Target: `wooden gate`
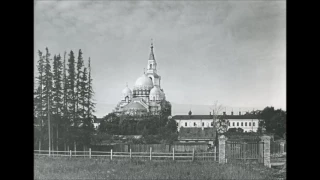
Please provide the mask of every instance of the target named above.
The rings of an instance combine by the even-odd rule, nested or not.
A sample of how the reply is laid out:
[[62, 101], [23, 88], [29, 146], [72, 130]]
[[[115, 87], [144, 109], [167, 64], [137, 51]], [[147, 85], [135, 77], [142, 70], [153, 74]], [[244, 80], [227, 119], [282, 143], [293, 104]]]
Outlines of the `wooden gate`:
[[227, 163], [232, 162], [247, 162], [251, 161], [261, 163], [263, 163], [263, 155], [264, 143], [259, 141], [255, 142], [232, 141], [231, 141], [226, 141], [226, 161]]

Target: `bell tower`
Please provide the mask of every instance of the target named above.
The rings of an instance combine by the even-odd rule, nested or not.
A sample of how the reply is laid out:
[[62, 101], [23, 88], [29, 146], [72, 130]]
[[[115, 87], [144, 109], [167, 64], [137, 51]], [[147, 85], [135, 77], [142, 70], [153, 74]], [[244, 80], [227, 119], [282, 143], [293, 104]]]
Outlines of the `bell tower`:
[[156, 70], [157, 64], [154, 56], [153, 47], [153, 42], [151, 42], [151, 51], [149, 57], [147, 69], [147, 73], [157, 73], [157, 68]]
[[153, 43], [151, 38], [151, 50], [148, 61], [147, 68], [147, 73], [146, 73], [148, 77], [152, 80], [154, 86], [158, 86], [160, 89], [160, 82], [161, 78], [157, 73], [157, 62], [156, 62], [153, 50]]

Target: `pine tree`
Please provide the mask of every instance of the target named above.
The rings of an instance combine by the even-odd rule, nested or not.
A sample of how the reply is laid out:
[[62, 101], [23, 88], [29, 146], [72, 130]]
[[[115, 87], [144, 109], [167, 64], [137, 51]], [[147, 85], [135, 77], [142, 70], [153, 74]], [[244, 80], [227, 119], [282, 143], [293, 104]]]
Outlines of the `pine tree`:
[[59, 129], [59, 128], [62, 117], [63, 99], [62, 80], [62, 66], [61, 57], [59, 54], [58, 56], [54, 56], [53, 67], [53, 85], [54, 85], [52, 90], [53, 102], [53, 110], [54, 124], [56, 132], [56, 142], [55, 140], [56, 146], [57, 151], [58, 149]]
[[[50, 58], [51, 54], [49, 52], [48, 48], [46, 47], [45, 61], [44, 74], [44, 84], [43, 82], [44, 87], [43, 89], [44, 95], [43, 99], [44, 99], [43, 105], [44, 107], [44, 115], [47, 120], [49, 113], [51, 113], [52, 99], [52, 77], [50, 61], [51, 60]], [[46, 122], [48, 126], [49, 121], [43, 121]], [[48, 140], [52, 142], [52, 139]], [[52, 132], [51, 129], [50, 127], [50, 131]], [[50, 132], [50, 136], [52, 137], [51, 134]], [[47, 126], [44, 127], [47, 128]], [[50, 125], [51, 127], [51, 122]], [[47, 130], [48, 132], [48, 129]]]
[[68, 97], [67, 101], [68, 111], [68, 122], [69, 120], [71, 126], [68, 127], [68, 132], [67, 136], [69, 142], [73, 142], [74, 144], [74, 149], [76, 148], [76, 144], [79, 139], [79, 131], [78, 127], [79, 125], [77, 121], [76, 103], [77, 99], [76, 92], [76, 76], [75, 57], [73, 52], [71, 49], [69, 56], [68, 63], [68, 67], [67, 86], [67, 93]]
[[36, 78], [38, 86], [36, 90], [34, 96], [35, 112], [35, 117], [37, 122], [40, 126], [40, 130], [39, 145], [39, 150], [41, 147], [42, 136], [43, 130], [42, 132], [43, 122], [43, 92], [44, 74], [44, 59], [43, 54], [39, 49], [38, 52], [39, 58], [37, 67], [39, 76]]
[[64, 134], [63, 140], [64, 142], [64, 150], [66, 150], [66, 146], [69, 141], [68, 128], [70, 125], [69, 115], [68, 108], [68, 93], [67, 95], [68, 89], [67, 75], [66, 70], [66, 52], [64, 52], [63, 69], [63, 111], [62, 116], [63, 122], [62, 124], [64, 128], [63, 130]]
[[81, 124], [81, 120], [80, 119], [82, 118], [80, 118], [82, 110], [81, 109], [81, 105], [79, 108], [79, 100], [80, 96], [79, 98], [81, 91], [80, 93], [81, 89], [80, 91], [81, 86], [80, 81], [81, 81], [80, 78], [82, 77], [80, 77], [82, 73], [83, 63], [82, 53], [81, 49], [79, 49], [77, 65], [77, 69], [76, 82], [75, 87], [76, 85], [76, 111], [75, 109], [76, 113], [76, 121], [79, 123], [77, 124]]
[[91, 63], [90, 57], [89, 56], [88, 69], [88, 93], [87, 91], [88, 96], [87, 101], [87, 115], [88, 121], [92, 122], [94, 118], [93, 113], [94, 111], [95, 113], [94, 107], [95, 109], [95, 103], [93, 103], [93, 97], [94, 93], [92, 85], [93, 78], [92, 80], [91, 75], [91, 67], [90, 63]]
[[[80, 84], [79, 91], [79, 97], [78, 101], [80, 108], [81, 106], [81, 111], [79, 113], [82, 119], [85, 119], [87, 111], [86, 111], [88, 95], [88, 78], [87, 76], [88, 74], [86, 66], [83, 71], [81, 78], [80, 76], [79, 86]], [[87, 123], [85, 122], [84, 122], [85, 124]]]
[[88, 91], [89, 90], [88, 85], [87, 68], [84, 68], [82, 75], [80, 78], [79, 105], [81, 110], [80, 114], [82, 119], [83, 119], [82, 131], [81, 137], [82, 135], [82, 142], [84, 146], [85, 146], [89, 145], [90, 141], [90, 137], [91, 133], [93, 130], [93, 126], [87, 113], [88, 100], [89, 96]]
[[67, 93], [68, 97], [67, 99], [67, 103], [69, 111], [69, 118], [71, 122], [74, 126], [78, 126], [77, 125], [75, 121], [76, 111], [76, 100], [75, 81], [76, 76], [75, 71], [75, 59], [73, 51], [71, 49], [69, 56], [68, 63], [68, 67], [67, 86]]

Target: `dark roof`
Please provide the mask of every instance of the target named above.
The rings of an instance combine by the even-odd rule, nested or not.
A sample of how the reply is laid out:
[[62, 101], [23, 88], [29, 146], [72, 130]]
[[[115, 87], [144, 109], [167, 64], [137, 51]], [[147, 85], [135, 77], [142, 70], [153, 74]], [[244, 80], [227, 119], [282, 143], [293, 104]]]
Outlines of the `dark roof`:
[[139, 110], [147, 110], [145, 107], [138, 102], [131, 102], [123, 108], [126, 110], [130, 109]]
[[[213, 119], [213, 115], [190, 115], [192, 116], [186, 115], [176, 115], [171, 118], [178, 120], [180, 119], [182, 120], [186, 120], [191, 119], [189, 120], [196, 119]], [[228, 119], [258, 119], [258, 116], [256, 115], [250, 114], [247, 114], [243, 115], [225, 115], [225, 118]], [[217, 119], [218, 118], [224, 115], [218, 115]]]
[[180, 140], [187, 139], [206, 139], [211, 138], [209, 139], [214, 139], [216, 134], [215, 132], [215, 128], [204, 128], [202, 131], [202, 128], [180, 128], [179, 135], [178, 139]]

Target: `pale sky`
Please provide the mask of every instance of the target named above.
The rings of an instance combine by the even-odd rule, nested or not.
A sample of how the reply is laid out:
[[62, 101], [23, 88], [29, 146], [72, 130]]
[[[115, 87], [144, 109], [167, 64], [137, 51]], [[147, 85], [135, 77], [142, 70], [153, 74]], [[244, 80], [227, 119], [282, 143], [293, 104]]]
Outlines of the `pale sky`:
[[161, 86], [166, 94], [166, 99], [173, 104], [173, 115], [186, 113], [193, 108], [193, 114], [209, 114], [210, 108], [194, 108], [198, 105], [210, 105], [217, 101], [227, 107], [228, 113], [233, 107], [234, 111], [243, 110], [261, 109], [267, 106], [286, 109], [286, 2], [281, 0], [275, 1], [266, 0], [202, 1], [103, 1], [77, 0], [59, 1], [48, 0], [35, 2], [34, 26], [35, 44], [34, 50], [35, 56], [35, 69], [37, 58], [37, 50], [44, 52], [47, 46], [52, 55], [60, 53], [63, 57], [63, 52], [73, 50], [77, 58], [78, 50], [82, 50], [86, 66], [88, 57], [91, 57], [93, 84], [95, 93], [96, 111], [97, 117], [101, 117], [109, 113], [121, 99], [121, 92], [127, 82], [131, 90], [137, 78], [143, 74], [143, 68], [146, 68], [149, 55], [151, 38], [153, 38], [155, 58], [158, 64], [158, 74], [162, 77]]

